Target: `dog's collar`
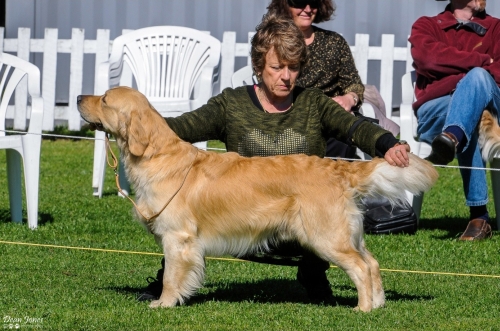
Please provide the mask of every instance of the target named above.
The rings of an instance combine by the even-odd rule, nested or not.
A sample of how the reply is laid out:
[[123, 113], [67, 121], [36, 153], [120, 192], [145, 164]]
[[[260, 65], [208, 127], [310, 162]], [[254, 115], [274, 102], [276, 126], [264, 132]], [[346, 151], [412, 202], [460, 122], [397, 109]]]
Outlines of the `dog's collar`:
[[130, 200], [139, 214], [147, 221], [149, 221], [154, 218], [160, 215], [181, 189], [185, 182], [189, 173], [193, 166], [198, 154], [198, 148], [196, 148], [196, 152], [194, 157], [180, 185], [178, 188], [159, 211], [148, 217], [143, 214], [137, 205], [122, 189], [119, 183], [118, 165], [118, 161], [114, 153], [111, 148], [108, 135], [106, 133], [106, 140], [105, 138], [107, 148], [107, 152], [109, 151], [114, 164], [111, 164], [108, 157], [108, 152], [106, 156], [108, 165], [114, 170], [115, 176], [115, 181], [119, 192]]

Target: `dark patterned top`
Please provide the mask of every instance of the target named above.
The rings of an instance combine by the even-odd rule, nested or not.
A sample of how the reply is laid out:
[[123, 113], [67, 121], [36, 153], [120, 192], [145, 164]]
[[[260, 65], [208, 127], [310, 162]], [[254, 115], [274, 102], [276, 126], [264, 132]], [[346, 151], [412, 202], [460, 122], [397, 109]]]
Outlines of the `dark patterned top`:
[[[293, 90], [293, 106], [284, 113], [268, 113], [264, 111], [258, 100], [253, 86], [243, 86], [235, 89], [227, 88], [220, 94], [211, 98], [206, 105], [178, 117], [166, 119], [170, 127], [185, 141], [192, 142], [211, 140], [219, 140], [225, 143], [228, 151], [236, 152], [243, 156], [265, 156], [294, 154], [299, 153], [323, 157], [325, 153], [326, 140], [331, 137], [345, 142], [349, 130], [357, 119], [318, 89], [305, 89], [298, 87]], [[368, 122], [362, 122], [353, 133], [353, 141], [361, 149], [370, 155], [375, 156], [376, 149], [385, 154], [387, 147], [380, 147], [377, 140], [382, 136], [392, 139], [387, 146], [393, 146], [397, 141], [390, 132]]]
[[349, 92], [353, 92], [357, 94], [359, 99], [358, 104], [360, 106], [363, 100], [364, 87], [355, 65], [351, 50], [346, 40], [339, 34], [333, 31], [326, 30], [313, 26], [314, 32], [314, 41], [308, 46], [309, 54], [309, 62], [303, 69], [301, 75], [297, 81], [297, 86], [319, 88], [330, 97], [347, 94]]

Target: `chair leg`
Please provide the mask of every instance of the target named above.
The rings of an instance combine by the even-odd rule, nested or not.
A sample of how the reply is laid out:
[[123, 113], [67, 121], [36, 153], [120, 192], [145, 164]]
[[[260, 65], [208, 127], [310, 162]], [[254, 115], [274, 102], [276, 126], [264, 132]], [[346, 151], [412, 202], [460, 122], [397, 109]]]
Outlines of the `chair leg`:
[[24, 153], [23, 164], [25, 181], [28, 224], [29, 228], [33, 229], [37, 228], [38, 222], [38, 207], [39, 187], [40, 165], [41, 137], [40, 135], [25, 135], [23, 138], [23, 149]]
[[105, 132], [101, 131], [95, 131], [94, 159], [93, 170], [93, 180], [92, 178], [93, 195], [100, 198], [102, 197], [104, 183], [106, 160], [106, 151], [105, 136]]
[[417, 227], [419, 227], [421, 211], [422, 206], [423, 202], [424, 193], [423, 192], [418, 195], [414, 195], [410, 192], [406, 191], [408, 201], [409, 201], [412, 207], [417, 218]]
[[[492, 170], [494, 171], [490, 171], [491, 175], [491, 178], [493, 195], [495, 210], [496, 217], [497, 229], [500, 229], [500, 171], [498, 171]], [[500, 169], [500, 158], [495, 158], [490, 162], [490, 167], [493, 169]]]
[[22, 204], [21, 165], [21, 156], [16, 150], [10, 149], [6, 149], [7, 169], [8, 186], [11, 217], [12, 221], [18, 223], [22, 223]]

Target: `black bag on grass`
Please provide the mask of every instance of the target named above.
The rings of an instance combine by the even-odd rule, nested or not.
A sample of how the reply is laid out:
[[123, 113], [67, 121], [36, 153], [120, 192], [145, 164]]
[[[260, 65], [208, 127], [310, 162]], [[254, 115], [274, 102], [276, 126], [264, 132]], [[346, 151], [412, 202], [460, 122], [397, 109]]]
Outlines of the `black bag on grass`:
[[394, 234], [401, 233], [414, 234], [417, 229], [417, 218], [412, 207], [408, 204], [402, 207], [396, 206], [391, 206], [390, 201], [382, 196], [363, 198], [361, 201], [365, 208], [364, 217], [364, 227], [365, 233], [374, 234]]

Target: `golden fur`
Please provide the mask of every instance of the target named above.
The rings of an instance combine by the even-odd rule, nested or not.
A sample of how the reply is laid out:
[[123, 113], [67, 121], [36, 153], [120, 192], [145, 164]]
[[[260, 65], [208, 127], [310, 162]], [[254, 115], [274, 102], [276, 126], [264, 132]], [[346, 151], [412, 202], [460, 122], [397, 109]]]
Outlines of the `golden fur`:
[[496, 155], [500, 153], [500, 129], [497, 117], [487, 110], [484, 110], [481, 119], [479, 129], [479, 143], [481, 150], [483, 159], [486, 161], [491, 161], [494, 157]]
[[486, 0], [481, 0], [477, 1], [479, 2], [479, 11], [484, 11], [486, 7]]
[[345, 162], [303, 155], [246, 158], [230, 152], [221, 154], [199, 150], [189, 143], [182, 141], [168, 126], [166, 122], [141, 93], [129, 88], [119, 87], [107, 91], [103, 96], [79, 96], [78, 109], [85, 120], [115, 136], [128, 178], [135, 188], [137, 206], [144, 215], [152, 215], [159, 211], [174, 194], [173, 199], [159, 216], [149, 221], [136, 212], [138, 217], [155, 236], [164, 253], [166, 263], [161, 298], [151, 303], [151, 307], [180, 305], [201, 286], [204, 276], [204, 256], [229, 254], [239, 257], [259, 247], [265, 249], [270, 242], [293, 238], [322, 258], [341, 267], [354, 282], [358, 292], [358, 309], [366, 311], [383, 306], [385, 299], [378, 263], [364, 246], [362, 214], [357, 204], [360, 196], [378, 193], [388, 197], [395, 203], [403, 203], [406, 189], [416, 194], [430, 189], [439, 176], [430, 163], [410, 154], [410, 167], [400, 168], [390, 165], [383, 159], [375, 159], [370, 162]]

